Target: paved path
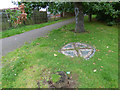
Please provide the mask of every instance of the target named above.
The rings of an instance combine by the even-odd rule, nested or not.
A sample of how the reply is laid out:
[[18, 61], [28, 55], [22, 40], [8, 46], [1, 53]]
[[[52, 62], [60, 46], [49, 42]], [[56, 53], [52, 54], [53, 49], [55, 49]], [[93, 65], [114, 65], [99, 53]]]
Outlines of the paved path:
[[[66, 25], [75, 21], [75, 19], [74, 18], [64, 21], [60, 22], [50, 25], [37, 29], [33, 30], [20, 34], [5, 38], [1, 39], [0, 40], [0, 45], [3, 47], [0, 47], [0, 52], [1, 50], [0, 55], [0, 59], [2, 55], [3, 56], [7, 54], [7, 53], [12, 51], [22, 46], [22, 44], [23, 46], [25, 42], [29, 42], [29, 43], [36, 39], [37, 38], [41, 37], [46, 36], [46, 35], [48, 32], [61, 27], [61, 26]], [[1, 67], [1, 59], [0, 61], [0, 69]]]
[[9, 37], [2, 39], [0, 39], [0, 45], [2, 45], [2, 47], [0, 47], [0, 50], [3, 52], [0, 52], [0, 56], [1, 54], [0, 59], [1, 57], [2, 56], [3, 56], [7, 54], [7, 53], [12, 51], [22, 46], [22, 44], [23, 46], [25, 42], [30, 42], [36, 39], [37, 38], [41, 37], [46, 36], [46, 34], [50, 31], [54, 29], [60, 28], [61, 26], [66, 25], [75, 21], [75, 19], [73, 18], [65, 21], [60, 22], [47, 26], [37, 29], [33, 30], [20, 34]]

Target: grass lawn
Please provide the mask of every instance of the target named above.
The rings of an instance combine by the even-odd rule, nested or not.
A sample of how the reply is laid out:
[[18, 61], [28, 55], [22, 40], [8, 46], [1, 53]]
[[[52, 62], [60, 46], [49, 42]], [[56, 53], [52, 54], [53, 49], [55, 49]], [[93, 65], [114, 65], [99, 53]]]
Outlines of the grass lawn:
[[55, 21], [51, 20], [53, 21], [49, 21], [45, 23], [38, 24], [30, 25], [22, 26], [17, 28], [5, 30], [1, 32], [0, 33], [0, 38], [4, 38], [12, 36], [18, 34], [24, 33], [24, 32], [36, 29], [49, 25], [59, 22], [72, 18], [74, 17], [67, 17], [65, 18], [57, 18], [59, 19]]
[[[34, 41], [30, 44], [27, 44], [8, 54], [2, 58], [2, 62], [4, 66], [2, 70], [2, 87], [5, 88], [38, 88], [37, 82], [39, 81], [40, 83], [40, 87], [43, 88], [47, 88], [48, 86], [47, 84], [43, 84], [44, 80], [48, 80], [52, 75], [52, 73], [59, 71], [66, 71], [64, 72], [70, 71], [71, 73], [72, 78], [76, 83], [76, 87], [83, 88], [118, 88], [118, 30], [116, 26], [106, 26], [105, 24], [94, 21], [92, 22], [88, 22], [86, 17], [85, 22], [85, 30], [88, 32], [76, 34], [70, 30], [74, 30], [75, 26], [75, 23], [63, 26], [63, 27], [56, 30], [51, 31], [48, 35], [48, 36], [40, 38]], [[72, 58], [64, 55], [58, 52], [59, 51], [61, 47], [70, 42], [79, 42], [88, 44], [92, 46], [96, 49], [95, 55], [91, 58], [88, 60], [84, 60], [84, 59], [80, 57], [76, 57]], [[58, 56], [54, 56], [55, 53]], [[96, 72], [93, 71], [96, 70]]]
[[2, 89], [2, 84], [1, 79], [2, 81], [2, 76], [1, 71], [2, 71], [0, 67], [0, 89]]

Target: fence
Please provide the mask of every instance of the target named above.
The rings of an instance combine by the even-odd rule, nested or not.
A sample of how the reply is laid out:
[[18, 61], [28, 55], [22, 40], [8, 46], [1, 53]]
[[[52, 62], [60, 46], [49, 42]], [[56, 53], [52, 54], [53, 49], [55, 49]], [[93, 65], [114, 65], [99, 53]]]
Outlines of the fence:
[[10, 28], [10, 26], [11, 22], [10, 24], [7, 18], [7, 15], [3, 12], [1, 12], [1, 17], [0, 18], [2, 18], [2, 30], [5, 30]]
[[43, 22], [47, 22], [48, 21], [47, 16], [47, 12], [39, 11], [41, 12], [37, 11], [34, 11], [33, 14], [32, 18], [35, 24], [38, 24]]
[[[35, 10], [33, 11], [33, 14], [30, 19], [27, 19], [24, 24], [21, 25], [24, 25], [25, 24], [26, 25], [40, 24], [40, 23], [47, 22], [48, 21], [48, 18], [47, 18], [47, 12], [43, 12], [43, 11], [37, 11]], [[0, 13], [0, 14], [2, 14], [2, 30], [6, 30], [12, 27], [13, 27], [13, 24], [11, 22], [10, 23], [8, 19], [9, 18], [9, 14], [5, 14], [5, 12]], [[1, 16], [1, 15], [0, 15]], [[0, 18], [1, 18], [1, 17]]]

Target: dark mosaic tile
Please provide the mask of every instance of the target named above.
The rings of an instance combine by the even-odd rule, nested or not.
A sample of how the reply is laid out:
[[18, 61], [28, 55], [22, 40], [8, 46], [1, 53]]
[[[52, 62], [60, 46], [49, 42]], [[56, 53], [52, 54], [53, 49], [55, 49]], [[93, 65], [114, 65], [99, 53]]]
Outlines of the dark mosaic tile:
[[75, 46], [81, 48], [87, 48], [87, 45], [82, 43], [75, 43]]
[[71, 43], [72, 44], [68, 44], [63, 47], [62, 50], [73, 49], [74, 49], [74, 45]]
[[73, 46], [69, 44], [70, 45], [68, 45], [63, 48], [72, 48]]

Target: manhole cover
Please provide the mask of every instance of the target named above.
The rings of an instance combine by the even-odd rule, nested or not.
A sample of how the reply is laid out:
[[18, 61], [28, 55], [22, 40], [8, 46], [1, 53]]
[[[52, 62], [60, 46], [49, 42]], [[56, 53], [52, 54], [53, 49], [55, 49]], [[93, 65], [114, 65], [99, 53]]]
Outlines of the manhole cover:
[[60, 51], [61, 53], [67, 56], [71, 56], [72, 57], [77, 56], [78, 57], [79, 56], [84, 58], [87, 59], [91, 58], [94, 54], [95, 52], [95, 48], [92, 47], [92, 46], [82, 43], [77, 43], [79, 42], [75, 43], [70, 43], [66, 45], [63, 47], [62, 48]]

